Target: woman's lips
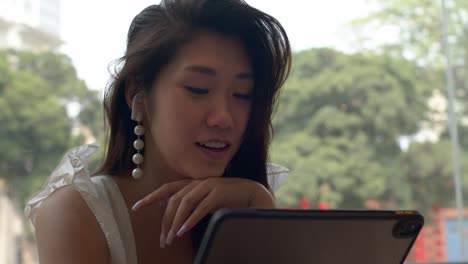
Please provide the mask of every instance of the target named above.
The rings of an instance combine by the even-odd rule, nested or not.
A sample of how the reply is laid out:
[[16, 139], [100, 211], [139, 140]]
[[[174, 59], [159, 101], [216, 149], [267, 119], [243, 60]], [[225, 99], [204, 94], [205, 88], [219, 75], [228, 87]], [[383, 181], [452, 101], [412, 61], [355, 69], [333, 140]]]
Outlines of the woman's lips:
[[223, 159], [227, 157], [230, 146], [229, 144], [224, 146], [224, 147], [219, 148], [215, 148], [207, 146], [202, 143], [197, 142], [196, 144], [195, 142], [196, 147], [208, 158], [214, 160], [219, 160]]

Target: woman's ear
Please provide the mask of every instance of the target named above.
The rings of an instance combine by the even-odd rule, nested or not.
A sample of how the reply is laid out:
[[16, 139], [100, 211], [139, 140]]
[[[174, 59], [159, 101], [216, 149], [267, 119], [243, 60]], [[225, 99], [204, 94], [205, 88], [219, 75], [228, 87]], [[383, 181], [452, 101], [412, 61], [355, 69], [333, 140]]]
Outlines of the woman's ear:
[[127, 77], [127, 78], [125, 82], [125, 96], [126, 102], [129, 108], [132, 109], [133, 99], [138, 90], [137, 87], [136, 81], [134, 77]]
[[144, 91], [138, 90], [137, 87], [135, 79], [130, 77], [126, 79], [125, 86], [125, 94], [126, 102], [129, 107], [131, 110], [131, 119], [140, 122], [143, 120], [143, 114], [145, 110], [144, 99]]
[[131, 119], [138, 122], [142, 122], [143, 120], [143, 114], [145, 109], [144, 102], [144, 93], [145, 92], [141, 91], [135, 94], [133, 98], [132, 105], [131, 110], [132, 108], [131, 115]]

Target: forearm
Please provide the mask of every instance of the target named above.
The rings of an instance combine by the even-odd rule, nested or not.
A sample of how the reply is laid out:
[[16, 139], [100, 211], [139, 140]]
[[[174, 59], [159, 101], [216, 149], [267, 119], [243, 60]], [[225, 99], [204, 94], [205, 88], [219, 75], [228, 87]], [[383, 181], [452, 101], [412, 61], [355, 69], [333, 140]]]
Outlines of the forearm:
[[261, 184], [258, 184], [258, 186], [257, 190], [252, 196], [249, 203], [249, 207], [254, 208], [274, 208], [276, 207], [275, 203], [275, 199], [271, 192]]

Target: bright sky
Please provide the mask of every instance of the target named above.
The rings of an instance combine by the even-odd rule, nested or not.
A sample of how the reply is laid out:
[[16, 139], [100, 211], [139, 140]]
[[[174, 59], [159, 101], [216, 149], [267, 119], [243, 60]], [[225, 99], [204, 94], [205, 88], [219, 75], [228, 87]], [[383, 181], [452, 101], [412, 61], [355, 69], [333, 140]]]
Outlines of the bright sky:
[[[104, 0], [83, 0], [79, 1], [63, 0], [62, 5], [62, 37], [66, 44], [62, 50], [71, 57], [80, 77], [85, 80], [90, 88], [102, 90], [105, 86], [109, 76], [107, 68], [108, 64], [123, 54], [125, 48], [126, 34], [131, 21], [135, 15], [148, 5], [160, 2], [159, 1], [139, 0], [122, 0], [118, 1]], [[302, 50], [307, 48], [328, 46], [344, 50], [351, 50], [351, 32], [348, 26], [350, 21], [354, 18], [364, 16], [367, 12], [366, 0], [246, 0], [249, 4], [277, 18], [283, 25], [289, 37], [294, 50]]]

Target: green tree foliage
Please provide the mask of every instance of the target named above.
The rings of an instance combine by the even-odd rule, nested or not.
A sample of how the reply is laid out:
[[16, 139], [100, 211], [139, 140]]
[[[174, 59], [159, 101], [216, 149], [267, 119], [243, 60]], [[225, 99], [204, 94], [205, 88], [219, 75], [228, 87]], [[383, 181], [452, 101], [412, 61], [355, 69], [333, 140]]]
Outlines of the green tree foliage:
[[301, 197], [317, 202], [326, 202], [335, 207], [362, 208], [366, 199], [402, 200], [392, 188], [398, 188], [392, 175], [398, 169], [401, 151], [398, 142], [399, 136], [417, 133], [420, 122], [425, 119], [426, 101], [430, 93], [430, 87], [419, 79], [426, 73], [422, 69], [403, 59], [367, 54], [348, 55], [329, 49], [320, 49], [294, 53], [292, 74], [286, 85], [274, 122], [275, 139], [272, 149], [272, 160], [291, 168], [291, 180], [278, 192], [278, 198], [283, 206], [294, 206]]
[[[442, 90], [445, 95], [443, 72], [445, 65], [444, 51], [442, 45], [442, 7], [440, 1], [426, 0], [372, 0], [377, 9], [366, 17], [355, 20], [353, 25], [365, 36], [362, 41], [365, 45], [366, 40], [372, 37], [372, 32], [381, 28], [398, 28], [399, 36], [397, 42], [390, 45], [384, 45], [381, 49], [389, 54], [395, 54], [410, 57], [420, 64], [425, 65], [427, 71], [433, 71], [435, 76], [441, 77], [429, 80], [434, 83], [434, 88]], [[468, 1], [460, 0], [446, 0], [447, 35], [455, 80], [455, 93], [458, 103], [455, 110], [462, 115], [468, 116], [468, 66], [468, 26]], [[468, 129], [468, 125], [465, 121], [461, 129]]]
[[[440, 89], [445, 95], [445, 86], [444, 73], [445, 61], [442, 43], [442, 8], [441, 1], [423, 0], [372, 0], [375, 10], [366, 17], [354, 21], [354, 26], [361, 35], [363, 44], [372, 37], [372, 33], [383, 28], [395, 28], [399, 34], [396, 42], [389, 45], [384, 45], [379, 49], [387, 54], [399, 57], [405, 56], [410, 58], [420, 65], [424, 65], [426, 73], [433, 72], [427, 81], [433, 84], [433, 89]], [[413, 143], [408, 153], [405, 154], [406, 179], [401, 180], [414, 181], [413, 198], [427, 204], [434, 203], [448, 207], [454, 200], [454, 192], [452, 171], [451, 148], [449, 141], [449, 136], [446, 131], [442, 136], [442, 141], [434, 143]], [[446, 0], [447, 34], [455, 80], [455, 94], [456, 98], [455, 111], [457, 112], [459, 129], [459, 138], [461, 149], [460, 158], [462, 181], [464, 185], [468, 179], [468, 172], [466, 167], [468, 147], [468, 124], [467, 120], [468, 112], [468, 49], [468, 1], [460, 0]], [[426, 192], [426, 199], [421, 193]], [[405, 188], [400, 188], [401, 192]]]
[[[404, 177], [400, 178], [402, 188], [399, 191], [408, 198], [417, 202], [421, 208], [430, 208], [433, 206], [455, 206], [454, 191], [453, 171], [451, 155], [451, 141], [444, 139], [435, 143], [425, 142], [427, 143], [417, 143], [411, 144], [407, 152], [402, 155], [401, 169], [405, 172]], [[468, 169], [467, 163], [468, 159], [467, 154], [463, 153], [460, 158], [463, 162], [461, 163], [462, 171]], [[464, 182], [464, 189], [468, 190], [468, 183]], [[411, 186], [411, 189], [406, 187]]]
[[[75, 143], [77, 143], [77, 139], [72, 135], [72, 127], [78, 120], [73, 119], [67, 115], [66, 107], [68, 103], [75, 102], [85, 105], [86, 102], [93, 101], [92, 93], [87, 88], [84, 82], [78, 78], [69, 58], [64, 55], [47, 52], [37, 53], [6, 50], [0, 52], [0, 148], [4, 151], [0, 152], [0, 177], [5, 179], [10, 183], [13, 194], [23, 199], [39, 187], [57, 164], [66, 150]], [[86, 122], [92, 123], [92, 117], [86, 117]]]
[[[401, 51], [400, 55], [408, 55], [423, 63], [442, 66], [443, 62], [442, 39], [442, 26], [441, 22], [442, 14], [441, 2], [430, 0], [371, 0], [375, 9], [368, 16], [357, 19], [352, 23], [364, 42], [372, 38], [372, 35], [383, 28], [389, 28], [396, 29], [398, 34], [398, 39], [387, 48], [391, 47], [396, 51]], [[461, 0], [446, 0], [447, 20], [447, 25], [453, 57], [460, 62], [466, 61], [468, 57], [467, 49], [468, 37], [466, 25], [468, 12], [468, 2]]]

